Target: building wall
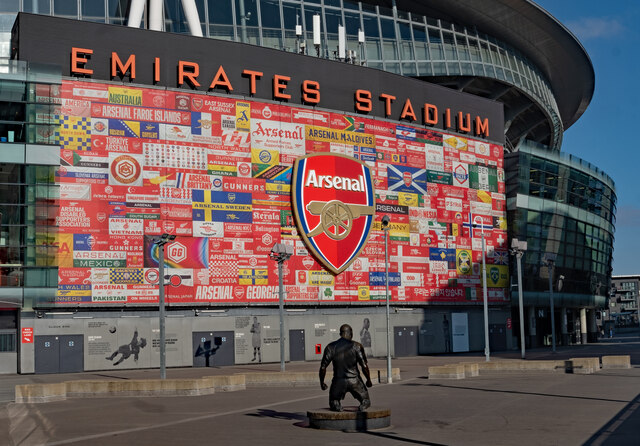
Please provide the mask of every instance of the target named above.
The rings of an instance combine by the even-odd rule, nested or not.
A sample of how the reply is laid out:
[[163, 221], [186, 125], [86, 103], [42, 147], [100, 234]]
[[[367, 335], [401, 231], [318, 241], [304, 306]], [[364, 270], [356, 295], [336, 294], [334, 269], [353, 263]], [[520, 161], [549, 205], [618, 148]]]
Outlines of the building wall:
[[[61, 354], [58, 366], [63, 369], [79, 359], [78, 363], [83, 371], [159, 367], [159, 323], [157, 315], [152, 312], [112, 312], [100, 313], [83, 311], [66, 315], [44, 312], [23, 316], [22, 327], [32, 327], [35, 335], [33, 342], [20, 344], [20, 373], [41, 373], [51, 365], [43, 364], [45, 340], [50, 342], [50, 349], [58, 348], [79, 335], [83, 348], [77, 350], [78, 358]], [[200, 337], [212, 333], [216, 336], [232, 335], [230, 339], [224, 339], [224, 348], [233, 344], [231, 362], [223, 365], [280, 361], [279, 316], [277, 309], [265, 308], [227, 309], [217, 312], [199, 311], [196, 317], [194, 311], [170, 311], [166, 321], [167, 367], [188, 367], [203, 363], [204, 344]], [[420, 354], [450, 351], [457, 345], [453, 338], [464, 339], [468, 342], [468, 351], [478, 351], [484, 348], [482, 307], [402, 308], [392, 308], [390, 316], [391, 336], [391, 352], [394, 357], [411, 348]], [[322, 356], [317, 352], [316, 345], [322, 351], [326, 345], [339, 337], [339, 327], [346, 322], [353, 327], [355, 341], [363, 342], [369, 357], [384, 357], [387, 352], [385, 308], [368, 308], [347, 310], [338, 308], [309, 308], [302, 311], [285, 311], [285, 360], [290, 361], [290, 330], [304, 331], [304, 360], [319, 360]], [[489, 322], [504, 331], [497, 338], [502, 348], [512, 348], [512, 331], [506, 329], [508, 310], [491, 310]], [[132, 344], [135, 332], [138, 344], [144, 337], [146, 345], [140, 348], [137, 362], [132, 354], [120, 363], [114, 364], [123, 356], [120, 352], [109, 359], [120, 347]], [[467, 331], [458, 333], [452, 325], [452, 313], [467, 315]], [[222, 360], [220, 352], [214, 352], [209, 359], [209, 366], [218, 366]], [[251, 332], [255, 319], [260, 324], [258, 341]], [[365, 318], [369, 320], [370, 346], [364, 333]], [[260, 346], [260, 355], [254, 360], [254, 345]], [[444, 328], [445, 316], [448, 322], [448, 330]]]

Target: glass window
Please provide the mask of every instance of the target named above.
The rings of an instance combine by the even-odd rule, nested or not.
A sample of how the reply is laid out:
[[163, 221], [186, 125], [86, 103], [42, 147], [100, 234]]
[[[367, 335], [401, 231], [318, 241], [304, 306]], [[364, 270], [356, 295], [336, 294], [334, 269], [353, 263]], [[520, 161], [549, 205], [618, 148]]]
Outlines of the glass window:
[[372, 12], [373, 13], [377, 13], [376, 6], [365, 2], [366, 3], [361, 3], [362, 9], [364, 11]]
[[416, 76], [417, 74], [416, 67], [415, 63], [403, 63], [402, 66], [403, 73], [401, 73], [405, 76]]
[[431, 76], [433, 72], [431, 66], [432, 65], [428, 62], [419, 62], [418, 65], [418, 69], [419, 73], [417, 73], [421, 76]]
[[469, 51], [471, 58], [472, 61], [481, 61], [480, 51], [479, 49], [477, 40], [473, 39], [469, 39]]
[[261, 19], [263, 27], [272, 28], [281, 28], [279, 1], [277, 0], [261, 0], [260, 6], [261, 10]]
[[446, 75], [447, 73], [446, 67], [445, 63], [441, 62], [435, 62], [434, 64], [433, 62], [433, 67], [434, 75]]
[[124, 25], [127, 19], [128, 5], [128, 1], [124, 0], [108, 0], [107, 11], [108, 19], [108, 23], [113, 24]]
[[244, 23], [248, 26], [257, 26], [258, 22], [257, 17], [257, 9], [256, 0], [235, 0], [236, 22], [238, 24], [242, 24], [244, 18]]
[[93, 21], [103, 23], [105, 22], [105, 6], [103, 1], [89, 0], [82, 0], [81, 6], [82, 16], [82, 20]]
[[[383, 49], [384, 59], [387, 60], [394, 60], [398, 59], [397, 50], [397, 45], [395, 41], [384, 41], [383, 44]], [[398, 74], [399, 72], [399, 67], [397, 72]]]
[[393, 73], [400, 74], [400, 64], [398, 63], [386, 63], [385, 66], [386, 71], [392, 72]]
[[346, 0], [344, 0], [343, 4], [345, 9], [359, 10], [359, 7], [358, 2], [354, 1]]
[[3, 0], [0, 4], [0, 12], [5, 12], [14, 13], [18, 11], [19, 11], [19, 1], [17, 0]]
[[410, 41], [401, 41], [400, 45], [401, 51], [401, 59], [408, 60], [412, 60], [414, 59], [413, 52], [413, 48]]
[[345, 23], [346, 33], [349, 35], [357, 36], [358, 32], [361, 28], [360, 19], [359, 15], [353, 13], [345, 12], [344, 15], [345, 19]]
[[232, 8], [230, 0], [209, 0], [208, 10], [209, 18], [209, 22], [212, 24], [233, 25]]
[[411, 31], [408, 23], [400, 22], [398, 22], [398, 27], [400, 34], [400, 39], [408, 41], [412, 40], [411, 33]]
[[[23, 11], [33, 13], [47, 15], [50, 13], [50, 0], [23, 0]], [[9, 12], [13, 12], [17, 11], [17, 8], [9, 11]], [[19, 0], [15, 0], [17, 4], [18, 1]]]
[[376, 17], [363, 16], [364, 30], [367, 41], [369, 38], [379, 38], [378, 22]]
[[383, 38], [388, 39], [396, 39], [396, 36], [394, 22], [391, 20], [385, 19], [381, 19], [380, 23], [381, 25], [382, 34]]
[[54, 15], [56, 16], [73, 18], [77, 18], [78, 13], [77, 8], [77, 0], [54, 0]]
[[326, 29], [328, 34], [334, 34], [335, 36], [334, 40], [337, 40], [338, 31], [338, 27], [342, 24], [342, 19], [341, 12], [336, 10], [325, 10]]
[[290, 31], [295, 31], [296, 24], [303, 25], [301, 9], [300, 5], [284, 3], [282, 5], [284, 26], [285, 30]]

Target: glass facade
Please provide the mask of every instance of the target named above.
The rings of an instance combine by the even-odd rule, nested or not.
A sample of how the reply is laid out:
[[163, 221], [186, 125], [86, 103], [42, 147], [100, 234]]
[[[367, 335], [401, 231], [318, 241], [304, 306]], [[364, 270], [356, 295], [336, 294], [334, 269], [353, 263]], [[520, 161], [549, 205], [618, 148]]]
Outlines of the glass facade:
[[[512, 173], [507, 179], [507, 204], [510, 237], [528, 241], [528, 246], [523, 263], [523, 288], [529, 292], [544, 292], [549, 290], [548, 268], [543, 266], [546, 253], [556, 254], [555, 277], [564, 276], [561, 292], [569, 294], [597, 296], [603, 301], [609, 289], [616, 206], [615, 184], [608, 176], [593, 166], [573, 156], [561, 154], [551, 154], [531, 142], [522, 146], [519, 152], [505, 157], [506, 169]], [[514, 260], [511, 270], [516, 271]]]
[[[551, 124], [551, 148], [559, 151], [563, 130], [557, 104], [548, 82], [538, 68], [521, 52], [509, 45], [470, 27], [457, 25], [441, 19], [365, 3], [343, 0], [327, 1], [263, 0], [196, 0], [203, 33], [206, 37], [236, 41], [294, 52], [331, 58], [336, 57], [338, 44], [338, 25], [345, 25], [347, 55], [352, 54], [354, 62], [406, 76], [421, 77], [444, 76], [448, 77], [469, 76], [494, 79], [517, 88], [536, 101], [545, 112]], [[81, 1], [71, 0], [55, 0], [51, 9], [48, 1], [24, 0], [19, 10], [104, 23], [125, 24], [128, 0]], [[169, 32], [189, 33], [180, 0], [164, 0], [165, 30]], [[6, 40], [7, 44], [0, 47], [0, 57], [9, 57], [8, 39], [15, 13], [7, 10], [7, 14], [0, 14], [0, 41]], [[321, 46], [316, 50], [313, 43], [313, 15], [321, 16]], [[365, 33], [365, 44], [358, 44], [358, 30]], [[296, 36], [296, 25], [301, 25], [303, 33], [301, 37]]]
[[56, 247], [55, 243], [58, 188], [55, 184], [54, 167], [34, 162], [26, 165], [27, 155], [26, 144], [35, 150], [40, 146], [58, 145], [58, 117], [61, 105], [59, 81], [54, 83], [42, 82], [25, 64], [12, 61], [8, 66], [9, 72], [6, 78], [0, 79], [0, 148], [3, 154], [0, 171], [0, 287], [57, 287]]

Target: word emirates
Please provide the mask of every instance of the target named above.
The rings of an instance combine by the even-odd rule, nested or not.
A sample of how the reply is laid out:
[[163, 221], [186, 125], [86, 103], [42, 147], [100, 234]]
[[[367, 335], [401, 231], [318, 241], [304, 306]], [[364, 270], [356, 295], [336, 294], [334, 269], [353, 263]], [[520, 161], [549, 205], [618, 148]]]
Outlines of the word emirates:
[[[476, 115], [473, 119], [470, 113], [459, 111], [455, 115], [450, 108], [440, 111], [436, 105], [425, 102], [420, 110], [421, 116], [419, 121], [414, 105], [409, 98], [405, 99], [399, 114], [397, 116], [398, 97], [383, 92], [376, 96], [369, 90], [357, 89], [354, 93], [354, 107], [357, 112], [367, 114], [373, 110], [374, 100], [382, 103], [385, 117], [419, 123], [428, 126], [442, 125], [444, 130], [455, 128], [459, 133], [472, 133], [480, 137], [489, 138], [489, 119]], [[177, 70], [177, 88], [186, 85], [194, 89], [202, 87], [199, 63], [179, 60]], [[71, 75], [90, 76], [95, 72], [88, 66], [94, 50], [87, 48], [71, 47]], [[110, 72], [111, 78], [128, 75], [132, 82], [136, 77], [136, 54], [131, 54], [124, 63], [116, 52], [111, 52]], [[319, 82], [312, 80], [303, 80], [300, 86], [302, 103], [313, 106], [321, 104], [321, 87]], [[276, 74], [271, 77], [273, 100], [289, 100], [293, 97], [287, 92], [293, 89], [290, 76]], [[208, 87], [209, 91], [220, 89], [232, 92], [234, 88], [223, 66], [221, 64]], [[249, 83], [249, 93], [254, 96], [257, 91], [257, 84], [265, 74], [260, 71], [244, 69], [242, 75]], [[153, 65], [153, 83], [160, 83], [160, 57], [155, 57]]]

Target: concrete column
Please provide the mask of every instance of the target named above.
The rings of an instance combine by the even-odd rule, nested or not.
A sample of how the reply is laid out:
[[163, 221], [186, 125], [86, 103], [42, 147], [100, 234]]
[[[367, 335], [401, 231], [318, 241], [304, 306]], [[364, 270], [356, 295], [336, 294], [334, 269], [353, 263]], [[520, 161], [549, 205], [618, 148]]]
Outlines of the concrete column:
[[598, 334], [599, 336], [596, 318], [596, 309], [588, 309], [587, 314], [588, 327], [587, 338], [589, 343], [594, 343], [598, 342]]
[[569, 345], [569, 339], [567, 321], [567, 308], [565, 307], [561, 307], [560, 311], [561, 333], [560, 337], [562, 345], [566, 346]]
[[536, 320], [535, 307], [527, 307], [527, 319], [528, 337], [527, 335], [528, 340], [529, 348], [537, 348], [536, 325]]
[[581, 342], [582, 344], [586, 344], [588, 340], [587, 337], [587, 321], [586, 308], [581, 308], [580, 311], [580, 336]]

